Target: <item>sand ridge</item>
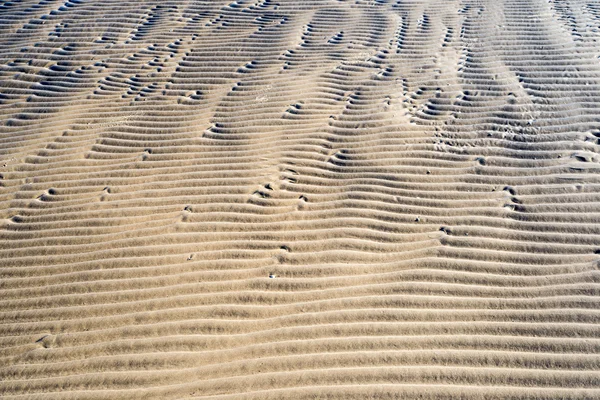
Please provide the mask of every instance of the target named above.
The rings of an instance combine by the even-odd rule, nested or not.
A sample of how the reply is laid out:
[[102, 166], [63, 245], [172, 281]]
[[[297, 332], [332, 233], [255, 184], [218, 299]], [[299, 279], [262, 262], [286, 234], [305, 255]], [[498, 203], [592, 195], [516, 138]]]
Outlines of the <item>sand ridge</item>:
[[367, 399], [600, 399], [600, 154], [600, 5], [587, 0], [245, 0], [167, 1], [25, 0], [0, 3], [0, 397], [8, 399]]

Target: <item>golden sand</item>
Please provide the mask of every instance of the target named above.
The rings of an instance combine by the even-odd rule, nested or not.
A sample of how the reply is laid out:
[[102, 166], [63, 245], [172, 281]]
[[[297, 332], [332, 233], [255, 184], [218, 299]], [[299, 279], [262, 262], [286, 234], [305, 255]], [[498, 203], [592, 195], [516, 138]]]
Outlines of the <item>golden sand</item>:
[[0, 3], [0, 398], [15, 399], [600, 399], [600, 43], [600, 3], [587, 0], [257, 0], [219, 1], [16, 0]]

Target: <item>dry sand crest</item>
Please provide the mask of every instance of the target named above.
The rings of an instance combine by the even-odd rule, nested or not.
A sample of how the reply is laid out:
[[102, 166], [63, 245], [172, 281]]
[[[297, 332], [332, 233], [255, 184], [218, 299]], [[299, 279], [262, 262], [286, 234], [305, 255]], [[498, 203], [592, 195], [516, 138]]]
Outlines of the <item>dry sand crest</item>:
[[600, 399], [600, 166], [600, 3], [581, 0], [297, 0], [179, 1], [18, 0], [0, 3], [0, 397], [8, 399], [300, 399], [329, 398]]

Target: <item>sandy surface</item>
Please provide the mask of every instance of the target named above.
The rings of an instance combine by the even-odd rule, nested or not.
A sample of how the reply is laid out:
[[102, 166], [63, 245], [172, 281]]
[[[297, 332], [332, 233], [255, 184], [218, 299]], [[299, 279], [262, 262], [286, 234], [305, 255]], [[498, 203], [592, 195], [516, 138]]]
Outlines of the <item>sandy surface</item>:
[[114, 0], [14, 1], [0, 3], [0, 396], [4, 399], [429, 399], [600, 399], [600, 154], [600, 2], [588, 0], [358, 0], [118, 1]]

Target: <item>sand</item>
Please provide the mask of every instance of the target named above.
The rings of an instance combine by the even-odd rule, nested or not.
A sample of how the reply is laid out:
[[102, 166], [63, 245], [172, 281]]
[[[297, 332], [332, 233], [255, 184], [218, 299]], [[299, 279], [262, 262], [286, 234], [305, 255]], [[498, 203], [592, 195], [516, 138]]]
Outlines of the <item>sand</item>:
[[0, 398], [13, 399], [600, 399], [600, 4], [590, 0], [258, 0], [218, 1], [14, 0], [0, 4]]

